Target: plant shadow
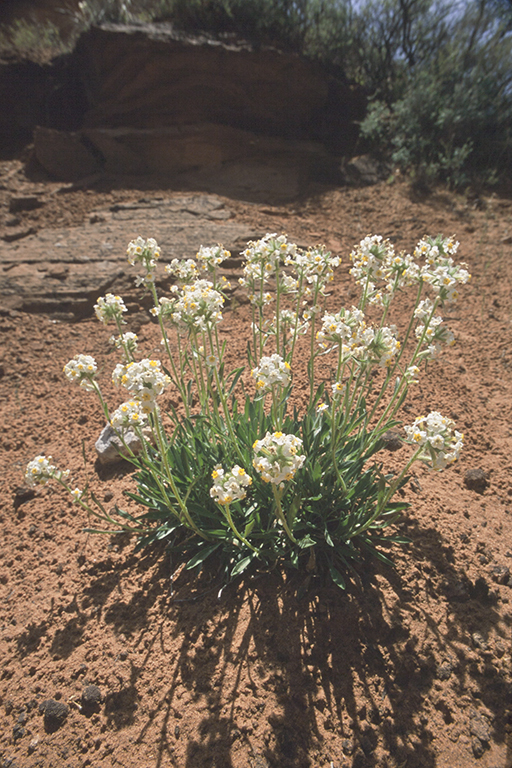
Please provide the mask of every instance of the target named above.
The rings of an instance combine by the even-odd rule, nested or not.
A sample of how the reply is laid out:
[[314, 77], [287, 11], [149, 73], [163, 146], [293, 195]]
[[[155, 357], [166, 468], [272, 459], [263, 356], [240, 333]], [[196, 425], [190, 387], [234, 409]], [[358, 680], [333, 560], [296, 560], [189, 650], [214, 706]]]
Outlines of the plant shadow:
[[[178, 739], [187, 740], [184, 768], [233, 767], [239, 764], [239, 752], [270, 768], [300, 768], [323, 763], [354, 768], [378, 768], [385, 754], [392, 755], [396, 764], [436, 768], [435, 717], [448, 728], [464, 717], [468, 734], [470, 714], [483, 706], [492, 716], [492, 742], [505, 745], [512, 689], [485, 653], [470, 646], [476, 629], [484, 639], [504, 632], [492, 589], [482, 577], [471, 583], [439, 531], [410, 520], [404, 525], [412, 542], [408, 549], [393, 552], [410, 566], [394, 569], [371, 563], [361, 571], [361, 586], [350, 585], [345, 593], [333, 586], [322, 586], [299, 601], [296, 594], [302, 583], [298, 575], [270, 573], [227, 587], [218, 598], [219, 586], [213, 574], [182, 571], [173, 581], [170, 559], [159, 548], [128, 556], [121, 567], [123, 571], [136, 571], [139, 587], [124, 597], [121, 591], [113, 601], [112, 593], [118, 588], [120, 573], [101, 573], [88, 587], [89, 598], [103, 610], [103, 619], [144, 651], [145, 659], [132, 669], [129, 685], [110, 701], [109, 720], [118, 729], [134, 721], [140, 678], [158, 645], [168, 662], [150, 712], [138, 718], [141, 723], [138, 742], [156, 738], [156, 768], [175, 763]], [[447, 603], [445, 628], [439, 628], [432, 601]], [[194, 729], [183, 716], [182, 695], [186, 694], [194, 711]], [[445, 695], [447, 686], [458, 698], [469, 700], [459, 712]], [[343, 745], [343, 754], [333, 754], [329, 749], [330, 737]], [[257, 755], [250, 745], [256, 741], [260, 746]]]

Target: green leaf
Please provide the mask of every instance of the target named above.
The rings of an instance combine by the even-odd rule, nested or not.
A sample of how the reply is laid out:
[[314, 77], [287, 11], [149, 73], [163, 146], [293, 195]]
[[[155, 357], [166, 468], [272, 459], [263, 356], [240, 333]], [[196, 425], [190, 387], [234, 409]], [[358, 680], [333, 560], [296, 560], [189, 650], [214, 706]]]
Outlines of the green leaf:
[[249, 566], [253, 559], [254, 555], [250, 554], [252, 555], [247, 556], [238, 562], [231, 571], [231, 577], [241, 574]]
[[216, 543], [216, 544], [202, 549], [193, 557], [187, 562], [185, 567], [187, 570], [191, 570], [205, 561], [220, 545], [220, 543]]
[[329, 562], [329, 571], [332, 579], [335, 585], [341, 589], [345, 590], [346, 586], [345, 582], [342, 576], [338, 570]]

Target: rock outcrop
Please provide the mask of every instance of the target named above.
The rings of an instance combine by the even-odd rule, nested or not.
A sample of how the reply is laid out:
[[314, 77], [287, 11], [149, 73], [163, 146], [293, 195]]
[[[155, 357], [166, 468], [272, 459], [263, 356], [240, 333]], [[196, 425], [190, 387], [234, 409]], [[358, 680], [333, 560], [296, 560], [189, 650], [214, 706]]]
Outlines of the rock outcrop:
[[80, 37], [72, 54], [44, 67], [31, 64], [3, 67], [0, 93], [5, 107], [0, 118], [0, 133], [5, 148], [13, 147], [34, 130], [35, 159], [56, 180], [75, 181], [94, 174], [175, 176], [181, 174], [197, 174], [193, 181], [206, 191], [220, 191], [211, 185], [211, 174], [223, 174], [231, 193], [251, 196], [251, 188], [286, 187], [284, 197], [293, 197], [309, 180], [339, 182], [339, 156], [351, 154], [357, 135], [357, 123], [365, 109], [361, 92], [309, 60], [268, 47], [256, 48], [243, 41], [235, 43], [177, 33], [169, 23], [138, 25], [108, 25], [92, 28]]

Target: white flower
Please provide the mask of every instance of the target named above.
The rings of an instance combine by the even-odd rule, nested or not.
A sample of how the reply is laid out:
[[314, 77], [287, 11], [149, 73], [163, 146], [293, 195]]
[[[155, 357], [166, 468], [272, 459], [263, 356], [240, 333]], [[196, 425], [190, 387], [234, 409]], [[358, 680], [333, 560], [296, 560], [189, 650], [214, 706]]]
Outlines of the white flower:
[[445, 238], [439, 236], [435, 239], [426, 236], [419, 242], [415, 252], [416, 257], [423, 257], [426, 263], [421, 269], [420, 275], [422, 280], [430, 285], [438, 294], [442, 302], [454, 303], [458, 298], [458, 285], [468, 283], [471, 277], [464, 264], [456, 265], [452, 257], [457, 251], [459, 244], [454, 238]]
[[118, 364], [111, 375], [114, 385], [122, 385], [131, 392], [133, 398], [141, 402], [142, 411], [147, 414], [156, 408], [156, 399], [172, 381], [161, 369], [161, 362], [157, 360], [144, 359], [138, 362], [132, 362], [125, 365]]
[[212, 271], [224, 261], [231, 256], [230, 252], [221, 245], [220, 244], [216, 246], [208, 247], [201, 246], [196, 255], [196, 258], [201, 268], [204, 270]]
[[354, 358], [362, 361], [368, 357], [370, 346], [375, 338], [375, 330], [367, 327], [364, 317], [364, 313], [353, 306], [351, 310], [342, 309], [336, 314], [325, 314], [322, 320], [322, 327], [317, 333], [316, 338], [322, 348], [326, 349], [331, 345], [335, 347], [340, 346], [342, 358]]
[[345, 394], [346, 390], [346, 385], [341, 382], [336, 382], [331, 386], [333, 399], [338, 398]]
[[254, 452], [253, 466], [261, 475], [264, 481], [280, 486], [293, 478], [297, 470], [303, 466], [306, 456], [298, 453], [302, 447], [302, 439], [279, 432], [267, 433], [263, 440], [256, 440], [253, 446]]
[[[455, 345], [455, 337], [452, 331], [442, 325], [443, 319], [438, 315], [431, 316], [433, 305], [428, 299], [419, 305], [415, 313], [422, 321], [415, 329], [415, 335], [418, 340], [423, 339], [422, 343], [429, 347], [429, 356], [437, 357], [441, 349], [441, 343], [445, 343], [449, 346]], [[423, 303], [426, 305], [426, 309], [422, 308]]]
[[374, 338], [368, 346], [369, 350], [372, 354], [372, 359], [375, 359], [381, 367], [389, 367], [394, 363], [394, 359], [400, 349], [400, 343], [396, 337], [396, 329], [393, 327], [381, 327], [375, 334]]
[[418, 376], [420, 372], [419, 366], [413, 365], [407, 368], [404, 374], [404, 377], [408, 383], [418, 383], [417, 375]]
[[280, 263], [294, 257], [297, 249], [296, 244], [288, 243], [285, 235], [278, 236], [275, 234], [268, 234], [260, 240], [256, 241], [250, 241], [241, 255], [245, 257], [246, 263], [244, 269], [245, 285], [253, 285], [255, 281], [266, 281], [274, 274]]
[[457, 460], [463, 446], [463, 435], [454, 429], [455, 425], [453, 421], [443, 416], [438, 412], [431, 412], [428, 416], [417, 418], [411, 426], [404, 426], [408, 442], [421, 448], [417, 458], [431, 464], [433, 469], [440, 470]]
[[323, 414], [327, 409], [328, 411], [329, 406], [327, 403], [319, 403], [316, 408], [317, 414]]
[[136, 286], [146, 285], [144, 286], [152, 285], [155, 280], [155, 272], [157, 261], [161, 254], [160, 249], [156, 241], [152, 237], [145, 240], [139, 236], [136, 240], [130, 242], [128, 246], [127, 253], [129, 263], [133, 266], [137, 263], [141, 264], [145, 270], [145, 275], [139, 276], [135, 279]]
[[73, 498], [73, 503], [76, 503], [81, 500], [82, 496], [83, 496], [84, 492], [77, 487], [71, 491], [71, 495]]
[[153, 238], [149, 238], [146, 240], [139, 236], [135, 240], [130, 242], [127, 249], [128, 262], [133, 266], [138, 262], [151, 269], [155, 266], [156, 260], [160, 257], [161, 253], [160, 249], [157, 243]]
[[275, 385], [285, 388], [289, 385], [291, 376], [291, 369], [289, 363], [283, 360], [281, 356], [276, 353], [269, 357], [262, 357], [258, 366], [252, 370], [252, 375], [256, 380], [256, 388], [262, 392], [270, 392]]
[[252, 479], [241, 466], [236, 465], [226, 474], [221, 465], [216, 465], [212, 473], [212, 477], [214, 483], [210, 490], [210, 495], [219, 505], [226, 505], [238, 500], [243, 500], [247, 494], [247, 489], [252, 483]]
[[58, 470], [56, 466], [51, 463], [52, 456], [39, 455], [35, 459], [28, 463], [26, 470], [25, 479], [29, 486], [33, 487], [39, 484], [45, 485], [51, 479], [64, 480], [69, 474], [69, 470], [64, 471]]
[[85, 389], [91, 391], [95, 389], [93, 382], [97, 370], [97, 366], [93, 357], [86, 355], [78, 354], [64, 366], [63, 371], [66, 377], [70, 381], [75, 382]]
[[211, 282], [202, 279], [190, 284], [185, 284], [177, 293], [174, 299], [160, 298], [160, 313], [163, 318], [180, 327], [188, 328], [197, 331], [206, 331], [222, 321], [222, 308], [224, 304], [224, 298], [221, 293], [215, 290]]
[[144, 407], [139, 400], [132, 400], [124, 403], [115, 410], [111, 417], [111, 424], [114, 429], [122, 434], [127, 430], [136, 427], [142, 428], [147, 423], [147, 416]]
[[191, 259], [183, 260], [173, 259], [170, 263], [165, 266], [165, 270], [167, 273], [176, 277], [182, 282], [186, 282], [197, 279], [199, 273], [196, 262]]
[[333, 268], [337, 267], [341, 262], [340, 257], [334, 256], [322, 246], [317, 247], [306, 251], [297, 251], [294, 256], [287, 256], [284, 264], [292, 266], [300, 277], [305, 278], [308, 283], [320, 286], [321, 289], [328, 282], [333, 281]]
[[108, 324], [109, 321], [116, 318], [122, 322], [122, 313], [127, 312], [127, 309], [122, 298], [111, 293], [107, 293], [105, 297], [99, 297], [96, 304], [94, 306], [95, 313], [98, 320], [104, 324]]

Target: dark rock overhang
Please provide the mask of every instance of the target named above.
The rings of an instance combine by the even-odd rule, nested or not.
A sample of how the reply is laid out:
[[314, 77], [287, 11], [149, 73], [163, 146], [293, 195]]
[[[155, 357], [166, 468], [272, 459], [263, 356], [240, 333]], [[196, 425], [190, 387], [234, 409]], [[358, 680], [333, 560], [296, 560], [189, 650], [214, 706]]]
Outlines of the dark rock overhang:
[[205, 36], [191, 36], [176, 32], [170, 24], [110, 25], [92, 28], [80, 36], [73, 52], [42, 68], [34, 64], [4, 66], [1, 73], [0, 96], [5, 107], [0, 116], [0, 136], [4, 155], [35, 139], [35, 158], [52, 177], [69, 181], [97, 173], [124, 175], [150, 174], [173, 175], [192, 172], [206, 175], [227, 165], [247, 161], [254, 166], [296, 163], [300, 178], [328, 178], [338, 166], [336, 158], [353, 153], [358, 133], [357, 125], [364, 112], [364, 96], [360, 90], [311, 61], [297, 55], [266, 47], [255, 47], [244, 41], [218, 40]]

